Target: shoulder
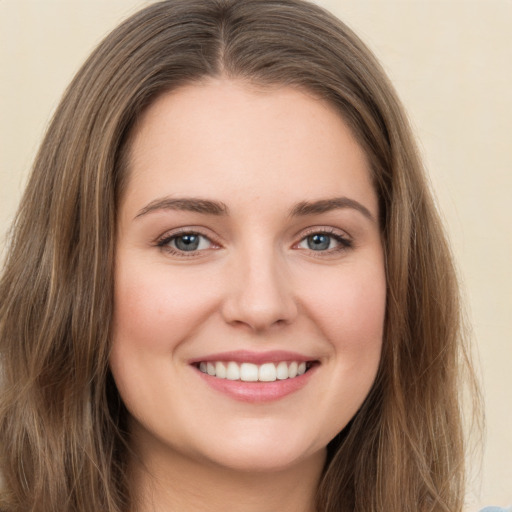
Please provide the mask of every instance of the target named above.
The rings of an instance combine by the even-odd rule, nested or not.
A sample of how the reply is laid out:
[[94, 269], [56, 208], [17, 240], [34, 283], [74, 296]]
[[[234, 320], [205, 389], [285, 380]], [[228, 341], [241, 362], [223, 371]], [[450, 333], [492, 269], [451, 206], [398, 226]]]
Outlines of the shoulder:
[[508, 508], [504, 508], [493, 506], [489, 506], [491, 507], [486, 507], [479, 512], [512, 512], [512, 507]]

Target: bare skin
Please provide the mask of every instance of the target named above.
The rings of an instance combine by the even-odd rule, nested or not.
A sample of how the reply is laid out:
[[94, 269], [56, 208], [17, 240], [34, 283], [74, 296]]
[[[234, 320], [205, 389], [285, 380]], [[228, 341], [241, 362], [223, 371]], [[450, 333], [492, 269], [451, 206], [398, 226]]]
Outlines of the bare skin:
[[196, 512], [232, 510], [238, 512], [315, 512], [314, 496], [324, 463], [324, 452], [318, 452], [315, 456], [289, 468], [271, 472], [242, 472], [205, 462], [204, 464], [191, 463], [187, 458], [176, 457], [176, 453], [168, 454], [160, 450], [160, 446], [153, 447], [154, 451], [148, 447], [138, 447], [149, 455], [151, 467], [144, 466], [134, 461], [131, 467], [135, 489], [140, 489], [138, 499], [139, 505], [138, 512]]
[[132, 463], [133, 490], [140, 512], [236, 511], [241, 512], [313, 512], [315, 494], [325, 461], [327, 443], [352, 419], [373, 385], [380, 358], [386, 298], [384, 262], [379, 223], [378, 202], [365, 155], [338, 113], [318, 99], [293, 88], [278, 88], [263, 92], [237, 80], [213, 79], [163, 95], [151, 105], [138, 124], [131, 149], [128, 185], [120, 205], [116, 259], [114, 329], [111, 367], [119, 392], [130, 414], [133, 448], [139, 456]]

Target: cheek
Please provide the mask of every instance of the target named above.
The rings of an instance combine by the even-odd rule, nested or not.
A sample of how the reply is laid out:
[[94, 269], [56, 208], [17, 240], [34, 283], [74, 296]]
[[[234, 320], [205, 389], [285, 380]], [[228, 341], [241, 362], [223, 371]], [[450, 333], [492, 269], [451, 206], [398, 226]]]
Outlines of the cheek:
[[126, 265], [119, 269], [116, 277], [114, 319], [114, 345], [119, 343], [137, 345], [146, 350], [163, 351], [169, 352], [191, 331], [206, 318], [213, 307], [215, 296], [207, 286], [199, 286], [198, 275], [192, 280], [186, 271], [181, 273], [162, 266], [133, 268]]
[[168, 406], [172, 408], [172, 397], [180, 397], [175, 388], [180, 385], [180, 381], [168, 377], [180, 370], [180, 345], [192, 338], [195, 330], [201, 325], [214, 306], [215, 295], [198, 281], [205, 278], [196, 272], [197, 281], [185, 272], [179, 272], [164, 265], [146, 261], [142, 258], [133, 262], [126, 256], [119, 263], [116, 270], [112, 351], [110, 357], [110, 367], [120, 394], [131, 413], [138, 418], [144, 418], [149, 411], [159, 411], [162, 407], [162, 396], [170, 397]]
[[328, 344], [325, 361], [326, 379], [322, 383], [322, 391], [311, 397], [317, 409], [317, 416], [323, 418], [323, 429], [317, 443], [324, 446], [347, 425], [357, 412], [369, 393], [377, 374], [381, 353], [386, 303], [386, 283], [384, 267], [379, 257], [366, 260], [360, 259], [339, 266], [334, 273], [331, 267], [315, 271], [315, 286], [306, 287], [305, 280], [302, 287], [304, 300], [303, 307], [314, 322], [315, 328], [320, 330], [320, 335]]
[[377, 264], [370, 264], [343, 268], [338, 275], [331, 275], [322, 280], [317, 279], [316, 283], [323, 286], [310, 287], [307, 297], [307, 305], [318, 326], [333, 346], [336, 351], [350, 352], [356, 357], [365, 358], [376, 353], [380, 356], [380, 348], [382, 341], [386, 302], [386, 283], [383, 265]]

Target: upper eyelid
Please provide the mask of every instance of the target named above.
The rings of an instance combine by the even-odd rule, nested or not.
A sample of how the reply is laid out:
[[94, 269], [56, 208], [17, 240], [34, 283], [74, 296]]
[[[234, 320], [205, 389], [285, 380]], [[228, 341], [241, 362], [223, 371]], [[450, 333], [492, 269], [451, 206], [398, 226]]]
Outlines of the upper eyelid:
[[154, 243], [158, 244], [158, 243], [174, 238], [178, 237], [185, 234], [192, 234], [201, 236], [207, 239], [211, 242], [215, 244], [220, 245], [217, 237], [209, 233], [205, 233], [206, 229], [198, 226], [185, 226], [187, 227], [182, 227], [168, 230], [166, 231], [155, 239]]
[[292, 248], [298, 250], [299, 250], [299, 246], [308, 237], [315, 234], [324, 234], [334, 239], [337, 239], [338, 247], [330, 248], [326, 250], [319, 251], [315, 251], [305, 248], [300, 248], [302, 250], [312, 254], [317, 258], [330, 257], [350, 249], [354, 248], [354, 240], [345, 230], [331, 226], [314, 226], [300, 232], [297, 238], [299, 239], [293, 243]]
[[[191, 260], [198, 258], [205, 257], [210, 251], [219, 249], [223, 246], [211, 239], [213, 238], [195, 230], [189, 229], [182, 229], [180, 230], [174, 230], [168, 231], [155, 240], [156, 241], [152, 244], [161, 251], [167, 253], [168, 255], [185, 261], [187, 258]], [[208, 240], [209, 246], [202, 249], [196, 249], [189, 251], [185, 251], [173, 246], [171, 243], [181, 236], [186, 235], [187, 234], [197, 235]]]
[[[159, 245], [174, 238], [184, 234], [195, 234], [206, 238], [213, 244], [219, 246], [223, 246], [224, 244], [219, 237], [209, 229], [201, 226], [185, 226], [182, 227], [171, 229], [158, 236], [154, 241], [154, 245]], [[318, 225], [316, 226], [312, 226], [302, 229], [293, 236], [294, 240], [293, 245], [297, 244], [307, 237], [313, 234], [321, 233], [340, 238], [352, 243], [354, 238], [345, 230], [337, 227], [325, 225]]]
[[352, 240], [353, 238], [347, 231], [342, 229], [331, 226], [311, 226], [313, 227], [306, 228], [297, 233], [296, 237], [302, 239], [312, 234], [320, 233], [324, 233], [330, 235], [334, 235], [348, 240]]

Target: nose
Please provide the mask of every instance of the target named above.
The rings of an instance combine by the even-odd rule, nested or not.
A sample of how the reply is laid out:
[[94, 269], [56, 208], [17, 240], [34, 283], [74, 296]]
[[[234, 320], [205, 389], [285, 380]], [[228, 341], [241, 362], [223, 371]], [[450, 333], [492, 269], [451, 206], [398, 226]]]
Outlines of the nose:
[[230, 265], [228, 291], [222, 304], [222, 315], [227, 323], [237, 326], [245, 326], [256, 332], [262, 332], [277, 326], [289, 325], [297, 317], [298, 308], [293, 292], [291, 281], [286, 270], [286, 264], [270, 251], [268, 252], [258, 251], [257, 253], [241, 255], [239, 259], [232, 265]]

